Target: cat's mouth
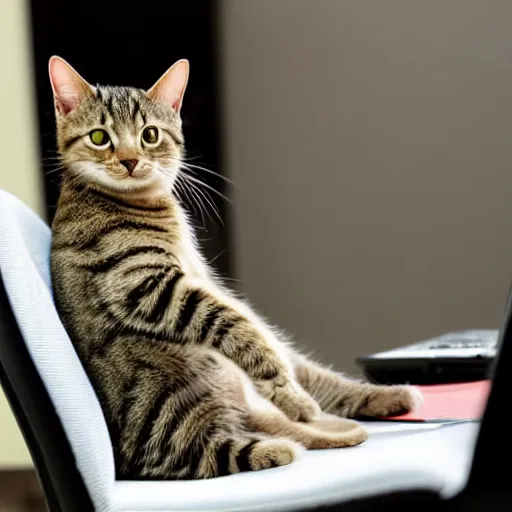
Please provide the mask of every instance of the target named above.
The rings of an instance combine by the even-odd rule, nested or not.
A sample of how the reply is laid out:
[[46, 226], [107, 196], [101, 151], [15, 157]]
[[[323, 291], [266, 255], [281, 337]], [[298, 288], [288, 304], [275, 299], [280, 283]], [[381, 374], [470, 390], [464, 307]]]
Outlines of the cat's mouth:
[[112, 188], [125, 191], [146, 189], [159, 186], [159, 180], [155, 172], [150, 169], [148, 170], [136, 170], [132, 173], [124, 172], [106, 172], [107, 179], [106, 180]]
[[135, 180], [142, 180], [151, 176], [152, 172], [151, 170], [140, 170], [136, 169], [131, 172], [109, 173], [114, 179], [124, 180], [128, 179]]
[[115, 179], [122, 180], [130, 179], [137, 180], [146, 178], [153, 173], [152, 165], [148, 164], [148, 162], [141, 162], [140, 160], [132, 159], [120, 160], [118, 165], [116, 162], [113, 166], [105, 165], [105, 172]]

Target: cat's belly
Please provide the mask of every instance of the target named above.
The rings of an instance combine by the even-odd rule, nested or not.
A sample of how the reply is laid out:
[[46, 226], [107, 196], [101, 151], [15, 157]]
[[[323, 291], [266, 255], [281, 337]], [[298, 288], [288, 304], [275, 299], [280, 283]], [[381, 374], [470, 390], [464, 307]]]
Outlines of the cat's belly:
[[233, 362], [218, 352], [207, 349], [203, 349], [210, 353], [212, 357], [216, 358], [226, 373], [232, 380], [234, 385], [240, 388], [245, 404], [250, 411], [278, 411], [275, 405], [261, 395], [257, 390], [247, 374]]

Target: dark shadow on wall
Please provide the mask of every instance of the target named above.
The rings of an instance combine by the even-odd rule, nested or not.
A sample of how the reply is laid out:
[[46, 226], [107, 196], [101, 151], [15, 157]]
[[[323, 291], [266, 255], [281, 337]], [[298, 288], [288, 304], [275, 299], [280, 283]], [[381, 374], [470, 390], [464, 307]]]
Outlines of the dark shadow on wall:
[[[149, 88], [171, 64], [181, 58], [187, 58], [191, 64], [191, 74], [182, 112], [188, 157], [193, 158], [193, 163], [222, 174], [220, 147], [220, 111], [218, 85], [217, 1], [195, 0], [184, 1], [161, 0], [132, 4], [123, 1], [93, 0], [86, 2], [70, 2], [66, 0], [31, 0], [31, 23], [41, 150], [49, 221], [53, 218], [58, 192], [59, 172], [51, 172], [55, 167], [55, 129], [52, 94], [48, 79], [48, 60], [51, 55], [58, 54], [67, 60], [91, 83], [130, 85], [142, 88]], [[205, 193], [209, 193], [223, 221], [224, 227], [209, 207], [210, 218], [192, 210], [198, 228], [197, 233], [206, 256], [224, 276], [229, 274], [227, 202], [211, 191], [203, 189]], [[223, 194], [228, 194], [223, 181], [209, 173], [197, 171], [200, 179]]]

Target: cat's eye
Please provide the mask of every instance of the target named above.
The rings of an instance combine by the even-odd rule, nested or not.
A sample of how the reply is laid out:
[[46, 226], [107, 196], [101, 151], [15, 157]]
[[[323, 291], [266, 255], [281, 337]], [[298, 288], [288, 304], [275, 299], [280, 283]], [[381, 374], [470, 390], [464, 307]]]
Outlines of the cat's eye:
[[90, 132], [89, 136], [92, 143], [97, 146], [104, 146], [109, 143], [110, 139], [109, 135], [108, 134], [105, 130], [98, 129]]
[[150, 126], [145, 128], [142, 134], [142, 138], [145, 143], [153, 145], [157, 143], [159, 138], [159, 132], [157, 127], [153, 126]]

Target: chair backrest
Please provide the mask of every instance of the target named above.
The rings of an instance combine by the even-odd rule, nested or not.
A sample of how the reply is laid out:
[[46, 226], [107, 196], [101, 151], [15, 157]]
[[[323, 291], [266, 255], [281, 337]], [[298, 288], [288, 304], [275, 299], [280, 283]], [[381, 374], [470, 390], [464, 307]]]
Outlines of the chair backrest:
[[[43, 484], [66, 489], [69, 483], [61, 482], [61, 478], [74, 480], [76, 497], [91, 502], [96, 511], [109, 511], [111, 493], [115, 478], [113, 451], [105, 420], [99, 402], [57, 313], [52, 296], [50, 273], [50, 256], [51, 234], [49, 228], [38, 216], [14, 196], [0, 190], [0, 273], [4, 289], [0, 295], [0, 319], [2, 323], [0, 345], [0, 377], [32, 453]], [[50, 506], [56, 510], [87, 510], [82, 500], [75, 506], [66, 506], [58, 500], [65, 499], [66, 493], [58, 492], [60, 498], [51, 495], [58, 490], [44, 488], [49, 494]], [[56, 462], [53, 458], [58, 457], [55, 446], [62, 447], [62, 460]], [[52, 441], [48, 436], [48, 429], [57, 437]], [[54, 443], [53, 448], [46, 446], [47, 442]], [[85, 486], [80, 490], [80, 478]], [[37, 389], [38, 384], [45, 388]]]

